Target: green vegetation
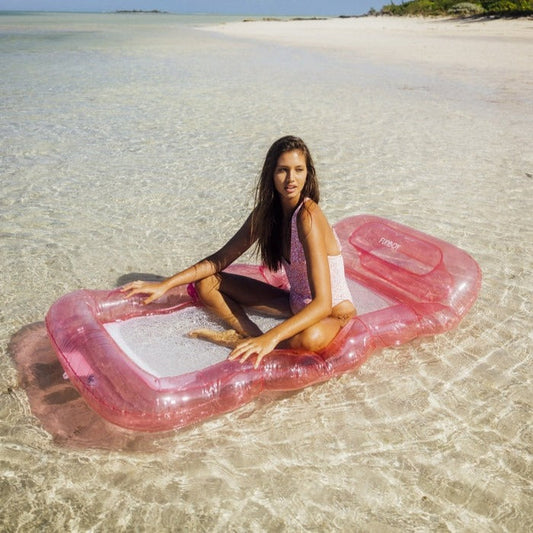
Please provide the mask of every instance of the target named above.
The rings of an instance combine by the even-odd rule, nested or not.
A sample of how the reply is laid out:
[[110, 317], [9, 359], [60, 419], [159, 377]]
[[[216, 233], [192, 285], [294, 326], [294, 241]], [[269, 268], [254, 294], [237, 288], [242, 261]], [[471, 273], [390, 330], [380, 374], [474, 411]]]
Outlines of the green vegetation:
[[529, 16], [533, 15], [533, 0], [473, 0], [469, 1], [447, 0], [411, 0], [398, 5], [393, 3], [386, 5], [377, 14], [373, 9], [371, 14], [402, 16], [408, 15], [417, 16], [442, 16], [446, 15], [459, 16], [483, 16], [506, 17], [514, 17]]

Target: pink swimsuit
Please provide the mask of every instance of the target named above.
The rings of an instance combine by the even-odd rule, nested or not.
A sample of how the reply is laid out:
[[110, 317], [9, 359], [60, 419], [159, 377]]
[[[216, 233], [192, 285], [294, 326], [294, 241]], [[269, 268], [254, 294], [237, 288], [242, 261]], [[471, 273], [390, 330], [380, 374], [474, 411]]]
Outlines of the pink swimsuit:
[[[290, 305], [293, 313], [297, 313], [312, 301], [312, 297], [308, 281], [307, 266], [304, 251], [298, 235], [297, 220], [297, 216], [303, 204], [303, 201], [293, 214], [291, 222], [291, 238], [290, 263], [283, 258], [282, 261], [290, 286]], [[345, 300], [352, 302], [352, 297], [345, 278], [344, 265], [342, 254], [328, 257], [332, 298], [332, 307]], [[340, 249], [340, 243], [334, 230], [335, 237]]]

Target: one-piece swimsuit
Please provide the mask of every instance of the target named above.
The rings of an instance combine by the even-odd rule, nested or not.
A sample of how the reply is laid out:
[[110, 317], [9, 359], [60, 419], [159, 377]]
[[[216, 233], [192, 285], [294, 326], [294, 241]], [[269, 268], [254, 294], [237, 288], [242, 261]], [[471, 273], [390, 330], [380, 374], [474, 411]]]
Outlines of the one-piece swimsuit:
[[[292, 216], [291, 223], [290, 262], [286, 261], [284, 257], [282, 261], [290, 286], [290, 306], [293, 313], [297, 313], [312, 301], [312, 297], [308, 279], [307, 267], [304, 250], [299, 238], [297, 224], [297, 216], [303, 204], [307, 201], [307, 197], [295, 211]], [[343, 256], [339, 253], [338, 255], [328, 256], [329, 267], [332, 298], [332, 308], [341, 302], [347, 300], [353, 303], [351, 294], [345, 276]], [[334, 230], [333, 231], [340, 250], [341, 247], [340, 242]]]

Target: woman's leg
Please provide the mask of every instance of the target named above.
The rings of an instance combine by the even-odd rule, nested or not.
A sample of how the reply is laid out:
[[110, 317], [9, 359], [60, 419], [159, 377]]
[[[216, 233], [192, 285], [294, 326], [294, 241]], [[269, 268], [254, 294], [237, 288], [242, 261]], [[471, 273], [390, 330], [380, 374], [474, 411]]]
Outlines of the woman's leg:
[[338, 318], [328, 317], [316, 324], [299, 333], [293, 337], [281, 343], [280, 347], [296, 349], [302, 349], [314, 352], [322, 350], [333, 340], [344, 324]]
[[217, 332], [210, 330], [196, 330], [190, 333], [191, 336], [204, 338], [233, 348], [244, 337], [261, 335], [261, 330], [246, 314], [244, 307], [252, 307], [269, 314], [282, 317], [287, 317], [291, 315], [288, 292], [258, 280], [240, 275], [222, 272], [199, 281], [196, 284], [196, 290], [202, 302], [208, 309], [225, 322], [231, 329], [226, 332]]
[[352, 317], [356, 315], [356, 311], [351, 302], [346, 301], [340, 303], [334, 308], [331, 316], [324, 319], [281, 344], [282, 347], [299, 349], [303, 349], [316, 352], [325, 348], [336, 336], [342, 327], [344, 327]]
[[[231, 329], [223, 332], [203, 329], [192, 331], [191, 336], [198, 337], [233, 348], [245, 337], [261, 335], [261, 330], [246, 314], [243, 307], [250, 307], [271, 315], [287, 318], [293, 314], [290, 308], [288, 292], [258, 280], [244, 276], [223, 272], [196, 282], [196, 288], [200, 298], [206, 307], [225, 321]], [[333, 314], [291, 338], [280, 343], [279, 347], [319, 351], [325, 348], [356, 313], [355, 309], [351, 303], [346, 301], [339, 304], [333, 309]]]

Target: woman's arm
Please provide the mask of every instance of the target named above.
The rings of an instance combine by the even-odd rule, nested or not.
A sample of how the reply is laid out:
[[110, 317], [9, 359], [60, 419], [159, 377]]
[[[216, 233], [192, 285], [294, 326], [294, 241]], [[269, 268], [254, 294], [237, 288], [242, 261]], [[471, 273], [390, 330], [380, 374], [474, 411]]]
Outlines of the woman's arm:
[[121, 290], [127, 293], [127, 297], [137, 294], [147, 294], [150, 296], [143, 301], [147, 304], [159, 298], [169, 290], [177, 286], [195, 282], [221, 271], [231, 264], [247, 250], [248, 250], [253, 243], [251, 228], [252, 215], [250, 215], [241, 227], [227, 243], [215, 253], [187, 268], [160, 282], [152, 282], [134, 281], [124, 286]]
[[299, 312], [259, 337], [246, 339], [235, 348], [230, 355], [230, 359], [239, 359], [243, 361], [252, 356], [257, 354], [256, 365], [282, 341], [289, 339], [331, 315], [332, 303], [330, 274], [326, 241], [326, 236], [329, 229], [329, 224], [317, 204], [312, 204], [309, 209], [302, 209], [297, 220], [299, 236], [306, 257], [308, 278], [312, 297], [312, 301]]

